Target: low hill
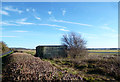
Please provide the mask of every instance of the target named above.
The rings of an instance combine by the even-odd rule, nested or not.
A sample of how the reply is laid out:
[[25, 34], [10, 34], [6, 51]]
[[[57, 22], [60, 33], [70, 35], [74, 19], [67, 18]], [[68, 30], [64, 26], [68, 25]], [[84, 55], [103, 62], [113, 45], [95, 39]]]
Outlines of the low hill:
[[[35, 57], [29, 54], [23, 53], [14, 53], [10, 55], [6, 58], [2, 71], [3, 70], [2, 72], [3, 74], [2, 80], [6, 82], [6, 81], [10, 80], [8, 81], [18, 81], [29, 80], [27, 81], [31, 80], [42, 81], [44, 82], [46, 80], [71, 80], [71, 79], [75, 80], [75, 79], [79, 80], [82, 78], [76, 74], [77, 75], [74, 75], [70, 73], [65, 70], [63, 71], [57, 68], [50, 63], [51, 62], [41, 60], [39, 57]], [[64, 78], [63, 76], [64, 73]]]

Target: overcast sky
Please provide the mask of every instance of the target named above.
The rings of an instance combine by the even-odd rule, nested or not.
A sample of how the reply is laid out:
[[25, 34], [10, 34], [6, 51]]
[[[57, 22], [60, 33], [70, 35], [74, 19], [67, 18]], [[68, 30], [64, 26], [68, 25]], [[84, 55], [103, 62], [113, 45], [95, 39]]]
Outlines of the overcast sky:
[[2, 25], [2, 29], [0, 28], [2, 31], [2, 40], [7, 43], [9, 47], [17, 47], [34, 48], [39, 45], [54, 45], [61, 44], [61, 41], [62, 35], [70, 32], [73, 31], [82, 35], [82, 36], [87, 42], [87, 47], [90, 48], [113, 48], [118, 47], [118, 3], [116, 2], [65, 2], [58, 2], [60, 3], [50, 2], [46, 3], [40, 2], [22, 2], [14, 3], [16, 2], [9, 3], [5, 3], [5, 1], [2, 5], [2, 10], [0, 10], [0, 12], [2, 15], [2, 22], [0, 22]]

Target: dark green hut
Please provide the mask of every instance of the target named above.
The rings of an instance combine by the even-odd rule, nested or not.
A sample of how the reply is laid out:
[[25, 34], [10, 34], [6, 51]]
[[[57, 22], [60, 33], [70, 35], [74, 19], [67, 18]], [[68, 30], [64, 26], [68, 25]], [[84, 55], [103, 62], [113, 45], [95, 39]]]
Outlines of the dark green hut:
[[66, 51], [65, 51], [67, 47], [62, 45], [51, 45], [47, 46], [49, 45], [46, 45], [42, 46], [37, 46], [36, 49], [36, 56], [42, 58], [56, 58], [63, 57], [67, 57], [67, 55]]

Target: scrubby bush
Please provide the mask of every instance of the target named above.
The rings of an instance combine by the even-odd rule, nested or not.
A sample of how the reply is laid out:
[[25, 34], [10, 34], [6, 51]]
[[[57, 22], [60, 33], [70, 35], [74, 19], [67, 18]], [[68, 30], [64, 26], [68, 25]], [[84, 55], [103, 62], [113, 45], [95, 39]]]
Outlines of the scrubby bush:
[[4, 53], [10, 50], [5, 42], [1, 41], [0, 44], [0, 51], [1, 49], [3, 54]]
[[87, 55], [86, 45], [86, 41], [82, 38], [81, 39], [81, 35], [73, 32], [71, 32], [71, 33], [63, 35], [62, 42], [63, 45], [67, 46], [67, 51], [70, 56], [70, 57], [74, 58], [78, 57], [76, 58], [81, 57]]

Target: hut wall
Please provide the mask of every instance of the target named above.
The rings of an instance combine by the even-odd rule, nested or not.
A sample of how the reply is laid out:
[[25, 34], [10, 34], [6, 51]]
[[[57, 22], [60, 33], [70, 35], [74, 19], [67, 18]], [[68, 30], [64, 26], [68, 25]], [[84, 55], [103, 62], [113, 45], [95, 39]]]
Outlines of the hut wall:
[[40, 46], [36, 47], [36, 53], [38, 57], [43, 58], [52, 58], [65, 57], [67, 56], [67, 53], [65, 51], [66, 47], [64, 46]]

